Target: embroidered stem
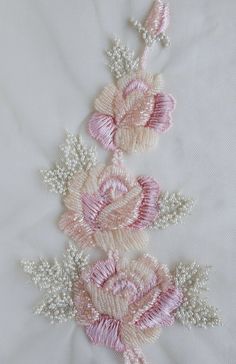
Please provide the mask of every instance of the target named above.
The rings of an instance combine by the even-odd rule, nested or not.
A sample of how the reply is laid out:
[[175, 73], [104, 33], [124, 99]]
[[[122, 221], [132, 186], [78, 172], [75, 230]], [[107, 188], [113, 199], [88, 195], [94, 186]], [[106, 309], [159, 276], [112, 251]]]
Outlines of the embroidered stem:
[[143, 70], [145, 69], [147, 62], [147, 58], [150, 52], [151, 48], [150, 46], [145, 45], [144, 49], [140, 58], [140, 69]]
[[139, 348], [134, 348], [132, 349], [127, 349], [124, 353], [124, 364], [148, 364], [142, 352]]

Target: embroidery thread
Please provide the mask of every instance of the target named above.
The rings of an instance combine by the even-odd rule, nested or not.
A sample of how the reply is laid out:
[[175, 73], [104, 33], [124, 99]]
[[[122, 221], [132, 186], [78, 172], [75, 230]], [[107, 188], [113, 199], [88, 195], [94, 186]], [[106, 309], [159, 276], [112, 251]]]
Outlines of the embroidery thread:
[[[123, 161], [123, 153], [142, 152], [154, 147], [157, 143], [159, 135], [167, 131], [172, 125], [172, 116], [176, 102], [172, 95], [165, 93], [162, 89], [162, 80], [160, 74], [152, 75], [146, 71], [146, 63], [149, 50], [156, 42], [168, 47], [170, 42], [166, 33], [169, 22], [169, 6], [160, 1], [155, 1], [144, 23], [132, 20], [134, 26], [142, 36], [144, 43], [144, 49], [141, 56], [137, 56], [117, 39], [107, 54], [111, 71], [117, 82], [107, 85], [95, 101], [95, 112], [89, 117], [88, 126], [90, 135], [106, 149], [113, 153], [112, 160], [107, 166], [97, 162], [94, 148], [85, 147], [80, 136], [67, 133], [65, 142], [61, 148], [61, 157], [52, 169], [41, 171], [44, 182], [48, 185], [50, 190], [62, 195], [65, 208], [59, 222], [59, 227], [71, 240], [62, 259], [51, 262], [43, 258], [36, 261], [22, 261], [23, 270], [30, 276], [33, 283], [45, 294], [41, 303], [36, 307], [35, 312], [48, 318], [52, 322], [61, 322], [73, 319], [84, 328], [91, 343], [103, 345], [122, 354], [125, 364], [147, 364], [146, 360], [142, 352], [141, 345], [154, 342], [160, 335], [162, 329], [179, 321], [186, 326], [211, 327], [222, 324], [217, 309], [209, 304], [202, 294], [207, 287], [209, 267], [202, 267], [195, 262], [187, 264], [179, 262], [173, 272], [145, 252], [149, 239], [147, 229], [164, 229], [171, 225], [182, 222], [184, 217], [191, 213], [195, 201], [179, 192], [162, 191], [158, 182], [149, 176], [134, 177], [126, 168]], [[106, 252], [107, 258], [89, 264], [85, 252], [78, 250], [96, 247]], [[125, 253], [131, 250], [139, 251], [139, 256], [135, 259], [128, 259]]]

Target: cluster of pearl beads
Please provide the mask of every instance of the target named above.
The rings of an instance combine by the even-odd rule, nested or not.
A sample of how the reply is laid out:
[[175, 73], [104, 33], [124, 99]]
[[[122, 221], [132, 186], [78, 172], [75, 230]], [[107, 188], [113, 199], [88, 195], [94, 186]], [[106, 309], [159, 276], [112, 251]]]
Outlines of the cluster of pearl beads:
[[190, 328], [193, 326], [204, 328], [217, 326], [221, 324], [221, 320], [218, 314], [218, 310], [207, 302], [207, 300], [202, 298], [201, 295], [203, 291], [207, 291], [207, 285], [209, 277], [210, 266], [201, 266], [194, 262], [187, 264], [180, 262], [176, 267], [173, 277], [175, 283], [177, 287], [181, 288], [183, 295], [183, 301], [181, 305], [176, 312], [176, 319], [180, 321], [184, 325]]
[[159, 213], [157, 217], [152, 226], [154, 228], [160, 229], [164, 229], [173, 224], [182, 223], [184, 217], [190, 214], [193, 208], [194, 204], [194, 200], [186, 197], [179, 192], [174, 192], [172, 193], [166, 192], [160, 194], [158, 201], [158, 207]]
[[109, 67], [111, 71], [114, 75], [116, 79], [118, 79], [133, 71], [137, 70], [139, 66], [139, 60], [138, 58], [134, 59], [134, 52], [129, 50], [128, 46], [123, 46], [120, 41], [119, 39], [116, 39], [112, 48], [106, 52], [109, 59]]
[[170, 45], [170, 41], [169, 37], [165, 34], [164, 33], [160, 33], [158, 36], [154, 35], [149, 31], [148, 31], [142, 23], [134, 19], [132, 19], [130, 20], [132, 24], [138, 31], [141, 35], [145, 43], [148, 47], [152, 46], [155, 42], [160, 42], [163, 47], [169, 47]]
[[96, 164], [96, 159], [95, 152], [94, 148], [86, 148], [82, 142], [81, 137], [77, 137], [67, 131], [65, 143], [60, 147], [61, 154], [61, 158], [59, 162], [55, 164], [54, 168], [47, 170], [40, 170], [43, 177], [43, 181], [49, 185], [50, 192], [55, 192], [59, 194], [65, 195], [68, 188], [68, 184], [70, 180], [79, 169], [87, 170]]
[[75, 314], [75, 309], [72, 298], [72, 291], [74, 282], [79, 276], [87, 263], [87, 257], [76, 248], [74, 244], [70, 243], [61, 261], [54, 259], [54, 261], [50, 262], [43, 258], [36, 261], [23, 260], [21, 263], [25, 272], [30, 275], [32, 281], [40, 290], [44, 290], [46, 293], [41, 303], [35, 308], [34, 312], [45, 316], [50, 319], [51, 322], [62, 322], [73, 318]]

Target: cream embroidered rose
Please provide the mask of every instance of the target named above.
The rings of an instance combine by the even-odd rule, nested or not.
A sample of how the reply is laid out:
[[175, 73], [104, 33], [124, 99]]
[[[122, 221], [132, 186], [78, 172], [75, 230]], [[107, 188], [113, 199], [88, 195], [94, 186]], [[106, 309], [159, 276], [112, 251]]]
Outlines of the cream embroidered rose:
[[93, 343], [107, 346], [117, 351], [123, 353], [128, 362], [129, 356], [140, 360], [142, 357], [141, 351], [134, 350], [142, 344], [155, 341], [159, 335], [162, 327], [168, 326], [174, 324], [174, 311], [180, 306], [182, 299], [182, 292], [172, 282], [166, 266], [161, 265], [153, 258], [147, 255], [140, 256], [139, 258], [130, 262], [121, 261], [112, 253], [107, 260], [97, 262], [86, 269], [74, 285], [74, 295], [73, 299], [76, 310], [76, 319], [78, 323], [84, 325], [88, 336]]
[[87, 173], [83, 171], [78, 172], [73, 178], [69, 187], [69, 191], [64, 201], [67, 209], [60, 220], [59, 225], [62, 230], [82, 247], [89, 246], [98, 246], [105, 250], [116, 249], [127, 250], [131, 248], [142, 248], [148, 241], [147, 233], [142, 231], [152, 223], [157, 216], [158, 212], [158, 206], [157, 202], [160, 191], [158, 183], [150, 177], [140, 177], [136, 179], [128, 174], [125, 168], [119, 165], [113, 164], [108, 166], [99, 165], [90, 169]]
[[159, 134], [167, 131], [172, 124], [171, 114], [175, 106], [175, 99], [170, 95], [159, 91], [160, 87], [160, 81], [158, 76], [153, 76], [142, 71], [137, 72], [126, 76], [120, 79], [116, 85], [112, 84], [106, 87], [101, 94], [95, 101], [95, 108], [97, 112], [93, 114], [89, 122], [89, 128], [90, 134], [108, 150], [113, 150], [120, 149], [126, 152], [144, 151], [154, 146], [157, 142]]

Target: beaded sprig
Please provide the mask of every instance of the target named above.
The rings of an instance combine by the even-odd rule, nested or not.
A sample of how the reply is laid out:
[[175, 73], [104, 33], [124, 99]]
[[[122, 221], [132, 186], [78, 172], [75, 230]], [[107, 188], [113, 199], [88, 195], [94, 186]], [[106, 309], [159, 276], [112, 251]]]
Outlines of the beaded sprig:
[[[142, 344], [155, 342], [159, 337], [162, 329], [178, 321], [189, 328], [193, 326], [206, 328], [222, 324], [217, 309], [210, 305], [202, 293], [207, 289], [209, 269], [194, 262], [190, 263], [178, 262], [173, 272], [155, 258], [145, 252], [149, 241], [148, 229], [164, 229], [174, 224], [182, 222], [185, 216], [190, 214], [195, 201], [179, 192], [169, 192], [162, 189], [158, 181], [149, 176], [135, 176], [127, 170], [123, 158], [125, 153], [142, 152], [155, 147], [160, 135], [168, 130], [173, 124], [172, 115], [176, 105], [174, 97], [163, 90], [161, 74], [153, 75], [146, 71], [147, 56], [151, 47], [158, 42], [164, 47], [171, 44], [166, 33], [169, 22], [169, 5], [157, 0], [153, 5], [144, 23], [134, 20], [130, 21], [141, 35], [144, 42], [144, 49], [140, 56], [116, 39], [107, 53], [110, 70], [116, 81], [105, 87], [95, 101], [94, 110], [88, 121], [88, 129], [91, 136], [112, 154], [111, 162], [105, 165], [97, 162], [95, 149], [84, 145], [81, 137], [67, 132], [65, 142], [60, 148], [60, 158], [51, 169], [41, 171], [43, 179], [50, 191], [61, 194], [65, 208], [59, 220], [59, 227], [71, 240], [63, 257], [59, 260], [50, 261], [44, 258], [34, 261], [22, 261], [23, 268], [37, 287], [45, 293], [43, 299], [35, 309], [35, 313], [45, 316], [52, 322], [61, 322], [73, 319], [84, 328], [87, 336], [92, 343], [103, 345], [122, 354], [125, 364], [147, 364], [141, 348]], [[98, 247], [105, 252], [106, 258], [90, 263], [87, 256], [81, 249]], [[125, 253], [130, 250], [137, 251], [139, 255], [134, 259], [129, 259]]]

